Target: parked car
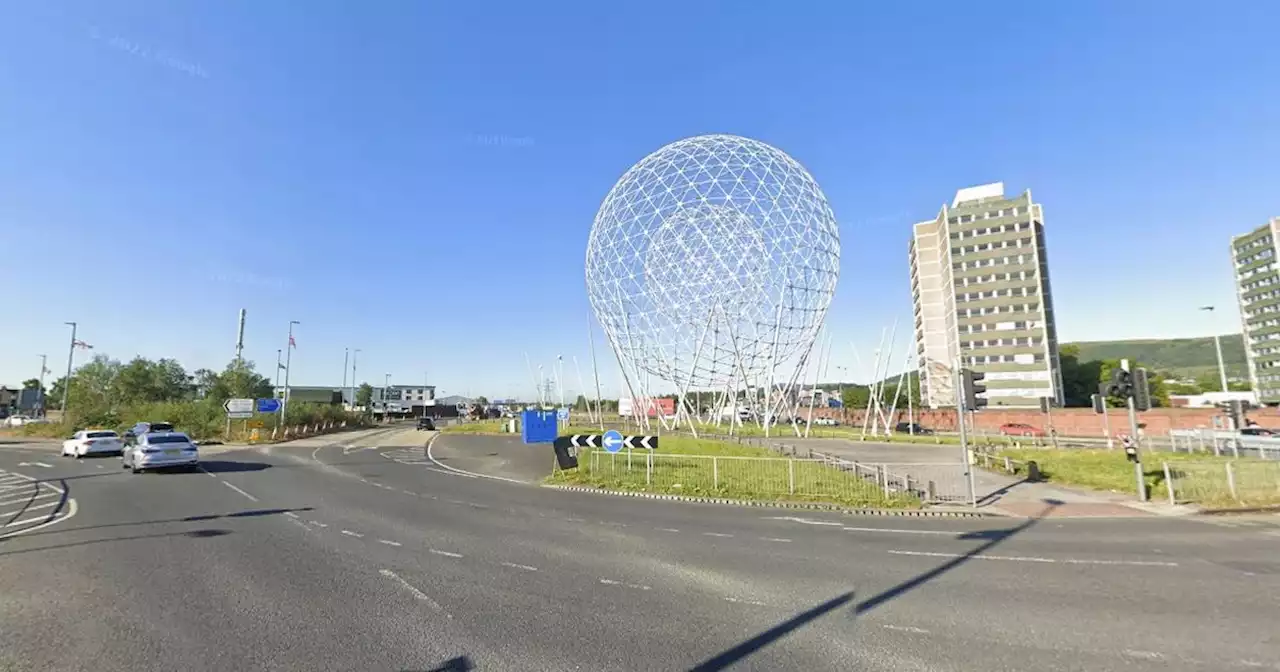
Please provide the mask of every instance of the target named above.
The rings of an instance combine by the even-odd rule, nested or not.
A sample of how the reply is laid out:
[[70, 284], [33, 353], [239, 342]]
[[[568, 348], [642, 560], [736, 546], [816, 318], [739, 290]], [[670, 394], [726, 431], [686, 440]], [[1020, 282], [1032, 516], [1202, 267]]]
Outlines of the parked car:
[[898, 433], [921, 435], [930, 435], [934, 434], [933, 430], [924, 427], [917, 423], [899, 422], [895, 427], [894, 431]]
[[82, 430], [76, 432], [71, 438], [63, 442], [61, 455], [65, 457], [74, 457], [78, 459], [89, 455], [100, 454], [123, 455], [124, 445], [117, 432], [110, 430]]
[[417, 419], [417, 430], [422, 430], [435, 431], [436, 427], [431, 418], [424, 416]]
[[136, 443], [126, 448], [123, 454], [122, 468], [130, 468], [134, 474], [150, 469], [177, 468], [196, 469], [199, 464], [198, 446], [185, 434], [178, 432], [145, 432], [136, 436]]
[[1239, 434], [1243, 436], [1252, 436], [1269, 437], [1276, 436], [1276, 432], [1273, 430], [1254, 425], [1239, 429]]
[[1008, 436], [1043, 437], [1047, 434], [1041, 429], [1024, 423], [1005, 423], [999, 427], [1000, 434]]
[[172, 432], [176, 430], [172, 423], [164, 422], [139, 422], [124, 433], [124, 442], [128, 445], [132, 445], [140, 435], [153, 432], [162, 433]]

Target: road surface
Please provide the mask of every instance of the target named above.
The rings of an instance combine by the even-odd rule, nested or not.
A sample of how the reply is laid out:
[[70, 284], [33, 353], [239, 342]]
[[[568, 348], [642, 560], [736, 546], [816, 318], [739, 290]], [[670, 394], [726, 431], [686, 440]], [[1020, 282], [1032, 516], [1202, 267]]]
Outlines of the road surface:
[[395, 431], [333, 438], [328, 445], [247, 449], [210, 456], [202, 473], [130, 475], [112, 457], [78, 461], [35, 456], [0, 446], [0, 469], [61, 488], [77, 510], [22, 534], [0, 538], [0, 670], [43, 670], [665, 670], [1280, 670], [1276, 595], [1280, 593], [1280, 518], [1208, 522], [1180, 520], [967, 520], [854, 517], [784, 510], [703, 505], [552, 491], [512, 479], [549, 455], [549, 448], [441, 437], [426, 460], [420, 433]]

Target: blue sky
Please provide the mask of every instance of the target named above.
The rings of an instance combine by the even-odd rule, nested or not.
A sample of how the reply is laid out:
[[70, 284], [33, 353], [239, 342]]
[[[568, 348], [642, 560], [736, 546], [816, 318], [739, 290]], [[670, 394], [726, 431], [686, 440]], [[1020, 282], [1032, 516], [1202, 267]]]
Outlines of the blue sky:
[[[344, 347], [359, 347], [361, 379], [435, 383], [445, 392], [508, 396], [532, 391], [523, 353], [551, 368], [557, 354], [578, 358], [590, 383], [583, 256], [592, 217], [609, 188], [629, 165], [669, 141], [708, 132], [737, 133], [769, 142], [801, 161], [822, 185], [842, 226], [842, 271], [828, 323], [836, 343], [833, 365], [856, 367], [852, 344], [868, 359], [883, 329], [899, 318], [897, 353], [906, 353], [910, 313], [906, 247], [911, 223], [932, 217], [957, 188], [1003, 179], [1009, 192], [1029, 188], [1045, 210], [1060, 335], [1063, 340], [1190, 336], [1238, 330], [1228, 258], [1228, 239], [1280, 214], [1279, 52], [1273, 47], [1280, 6], [1258, 2], [902, 3], [786, 2], [274, 2], [6, 2], [0, 15], [0, 257], [8, 291], [0, 319], [0, 384], [36, 376], [42, 352], [60, 374], [66, 364], [67, 320], [79, 321], [81, 338], [116, 358], [173, 356], [191, 367], [222, 367], [233, 355], [237, 309], [248, 309], [246, 355], [268, 372], [291, 319], [299, 320], [292, 381], [302, 384], [340, 383]], [[616, 367], [603, 366], [604, 387], [616, 389]], [[1207, 302], [1224, 307], [1210, 317], [1194, 309]], [[571, 363], [566, 387], [578, 388]]]

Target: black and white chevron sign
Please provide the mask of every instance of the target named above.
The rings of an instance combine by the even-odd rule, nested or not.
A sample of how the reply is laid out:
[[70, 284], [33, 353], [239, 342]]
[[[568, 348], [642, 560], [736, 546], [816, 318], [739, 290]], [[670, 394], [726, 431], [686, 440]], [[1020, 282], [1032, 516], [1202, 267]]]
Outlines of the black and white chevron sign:
[[570, 435], [570, 445], [576, 448], [597, 448], [601, 446], [601, 436], [592, 434], [590, 435]]
[[658, 446], [658, 436], [624, 436], [624, 446], [628, 448], [639, 449], [656, 450]]

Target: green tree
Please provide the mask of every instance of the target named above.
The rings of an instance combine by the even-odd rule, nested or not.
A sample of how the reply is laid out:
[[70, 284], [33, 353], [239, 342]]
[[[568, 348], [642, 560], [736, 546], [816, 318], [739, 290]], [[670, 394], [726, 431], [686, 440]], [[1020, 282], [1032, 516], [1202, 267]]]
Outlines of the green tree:
[[487, 406], [489, 402], [486, 396], [481, 395], [476, 397], [475, 402], [476, 406]]
[[1064, 402], [1066, 407], [1087, 407], [1091, 405], [1091, 397], [1098, 392], [1098, 387], [1101, 376], [1102, 362], [1098, 360], [1080, 361], [1080, 347], [1074, 343], [1060, 347], [1059, 354], [1063, 385]]
[[357, 389], [355, 402], [357, 406], [369, 408], [372, 404], [373, 388], [369, 383], [362, 383]]
[[577, 397], [574, 403], [573, 408], [574, 410], [583, 411], [588, 410], [589, 406], [589, 402], [585, 396], [580, 394]]
[[274, 390], [271, 380], [257, 372], [253, 362], [244, 360], [232, 360], [223, 372], [219, 374], [212, 393], [207, 395], [219, 403], [231, 398], [259, 398], [273, 396]]
[[870, 398], [870, 388], [862, 385], [852, 385], [844, 387], [841, 393], [843, 406], [848, 409], [865, 409], [869, 406]]
[[22, 386], [23, 389], [38, 389], [41, 387], [39, 379], [34, 378], [23, 381]]

